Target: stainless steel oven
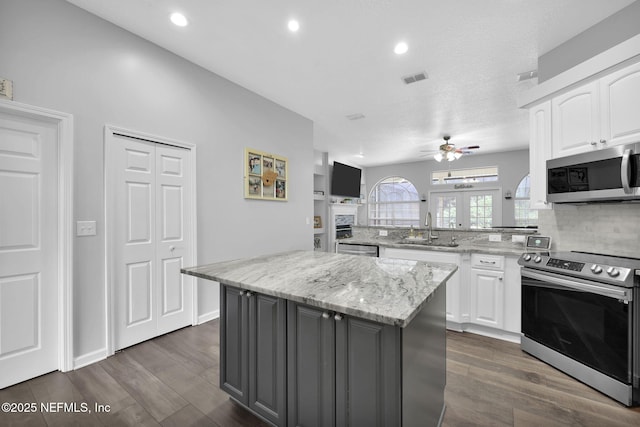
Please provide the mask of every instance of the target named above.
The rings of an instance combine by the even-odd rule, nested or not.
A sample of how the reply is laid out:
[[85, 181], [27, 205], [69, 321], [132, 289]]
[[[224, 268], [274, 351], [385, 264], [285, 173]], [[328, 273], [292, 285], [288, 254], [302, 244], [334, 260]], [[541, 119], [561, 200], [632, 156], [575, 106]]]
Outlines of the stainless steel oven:
[[568, 253], [524, 254], [520, 257], [522, 284], [522, 333], [521, 348], [531, 354], [628, 406], [640, 405], [640, 302], [638, 276], [640, 272], [640, 260], [577, 252]]
[[640, 200], [640, 142], [564, 157], [547, 161], [547, 201], [557, 203], [574, 203], [608, 201], [625, 201]]

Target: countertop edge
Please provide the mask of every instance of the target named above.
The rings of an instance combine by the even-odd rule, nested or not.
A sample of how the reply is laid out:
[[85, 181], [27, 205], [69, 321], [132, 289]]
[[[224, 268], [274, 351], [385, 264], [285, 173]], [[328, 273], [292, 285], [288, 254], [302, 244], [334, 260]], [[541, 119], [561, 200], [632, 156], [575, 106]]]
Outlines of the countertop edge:
[[442, 265], [448, 265], [452, 267], [451, 271], [442, 279], [439, 284], [434, 286], [429, 294], [425, 296], [423, 300], [404, 318], [397, 318], [369, 312], [346, 306], [342, 306], [322, 300], [307, 297], [244, 283], [240, 283], [235, 281], [220, 277], [214, 274], [207, 274], [194, 271], [190, 271], [190, 269], [200, 268], [200, 266], [181, 268], [181, 273], [203, 279], [217, 282], [229, 286], [237, 287], [243, 289], [312, 306], [337, 312], [363, 319], [403, 328], [409, 325], [415, 317], [433, 296], [436, 291], [449, 280], [454, 273], [458, 270], [458, 266], [454, 264], [442, 263], [436, 263]]

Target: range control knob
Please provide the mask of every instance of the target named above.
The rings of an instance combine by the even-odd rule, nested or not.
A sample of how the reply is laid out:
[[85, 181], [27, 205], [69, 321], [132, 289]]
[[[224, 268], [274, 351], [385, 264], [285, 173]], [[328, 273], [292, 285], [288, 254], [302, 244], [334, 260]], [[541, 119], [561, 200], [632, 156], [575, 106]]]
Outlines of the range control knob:
[[542, 260], [541, 256], [537, 255], [536, 255], [533, 260], [534, 260], [535, 263], [540, 263]]
[[620, 273], [621, 272], [617, 269], [613, 267], [609, 267], [607, 270], [607, 274], [612, 277], [617, 277]]
[[531, 260], [531, 258], [532, 258], [530, 254], [526, 254], [523, 256], [523, 260], [527, 262]]
[[597, 265], [598, 264], [593, 264], [590, 268], [591, 271], [595, 274], [599, 274], [603, 271], [601, 266]]

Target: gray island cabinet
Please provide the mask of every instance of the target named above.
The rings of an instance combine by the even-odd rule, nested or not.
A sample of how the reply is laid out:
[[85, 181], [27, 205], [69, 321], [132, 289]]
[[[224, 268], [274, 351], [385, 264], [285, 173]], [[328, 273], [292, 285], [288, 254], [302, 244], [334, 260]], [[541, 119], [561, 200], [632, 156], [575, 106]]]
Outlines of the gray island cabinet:
[[241, 405], [276, 426], [306, 427], [345, 426], [435, 426], [440, 424], [444, 411], [444, 389], [446, 381], [445, 282], [457, 269], [456, 265], [393, 259], [373, 258], [318, 252], [294, 251], [284, 253], [182, 269], [183, 273], [221, 282], [220, 359], [220, 387]]

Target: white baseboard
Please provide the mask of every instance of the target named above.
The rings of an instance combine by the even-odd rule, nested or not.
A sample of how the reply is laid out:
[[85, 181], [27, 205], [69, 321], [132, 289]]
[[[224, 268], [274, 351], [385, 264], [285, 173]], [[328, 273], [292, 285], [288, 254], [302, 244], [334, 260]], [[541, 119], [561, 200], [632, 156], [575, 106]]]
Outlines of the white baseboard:
[[198, 325], [206, 322], [220, 317], [220, 310], [215, 310], [208, 313], [204, 314], [198, 316]]
[[106, 348], [105, 348], [83, 355], [74, 359], [73, 364], [73, 370], [78, 369], [100, 361], [106, 359], [107, 355]]
[[475, 334], [520, 344], [521, 338], [521, 334], [483, 326], [469, 323], [460, 323], [449, 321], [447, 321], [447, 329], [459, 332], [473, 333]]

